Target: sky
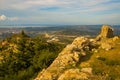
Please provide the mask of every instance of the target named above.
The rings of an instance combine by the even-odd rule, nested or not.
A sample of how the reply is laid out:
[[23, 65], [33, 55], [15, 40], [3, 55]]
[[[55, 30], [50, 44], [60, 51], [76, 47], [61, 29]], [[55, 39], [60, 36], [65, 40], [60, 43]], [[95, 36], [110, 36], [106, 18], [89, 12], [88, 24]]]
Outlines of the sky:
[[9, 24], [58, 24], [79, 25], [88, 25], [105, 24], [120, 24], [120, 0], [0, 0], [0, 25]]

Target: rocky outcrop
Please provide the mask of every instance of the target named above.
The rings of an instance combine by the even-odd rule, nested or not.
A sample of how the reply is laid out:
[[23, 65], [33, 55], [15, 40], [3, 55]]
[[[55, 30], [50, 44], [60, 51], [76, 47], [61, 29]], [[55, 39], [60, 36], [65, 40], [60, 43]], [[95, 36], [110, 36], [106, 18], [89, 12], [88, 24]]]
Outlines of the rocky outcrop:
[[107, 43], [101, 43], [101, 48], [106, 50], [107, 51], [113, 48], [112, 44], [105, 42]]
[[114, 37], [113, 38], [113, 42], [117, 40], [119, 40], [119, 38], [120, 37], [116, 36]]
[[98, 52], [98, 50], [96, 49], [101, 48], [107, 50], [109, 50], [113, 48], [112, 43], [120, 38], [116, 37], [112, 38], [113, 36], [113, 30], [110, 26], [106, 26], [104, 25], [101, 30], [101, 32], [99, 36], [98, 35], [96, 39], [90, 39], [83, 37], [77, 37], [72, 43], [72, 44], [67, 45], [64, 49], [53, 62], [47, 69], [43, 69], [38, 75], [36, 79], [35, 77], [35, 80], [74, 80], [72, 79], [79, 80], [89, 80], [89, 77], [92, 76], [92, 70], [91, 66], [85, 66], [81, 68], [73, 68], [79, 63], [80, 65], [80, 62], [81, 58], [86, 57], [89, 53], [88, 54], [89, 50], [91, 52]]
[[[35, 80], [58, 80], [56, 79], [60, 78], [58, 79], [61, 80], [63, 79], [58, 77], [60, 77], [63, 73], [66, 74], [69, 72], [74, 74], [76, 73], [76, 69], [75, 71], [74, 69], [72, 73], [71, 70], [68, 69], [69, 66], [73, 66], [72, 67], [76, 66], [77, 62], [78, 63], [82, 56], [85, 56], [87, 54], [87, 50], [91, 49], [88, 47], [92, 46], [92, 44], [88, 38], [83, 37], [79, 37], [75, 39], [72, 44], [66, 46], [66, 47], [58, 56], [53, 62], [47, 69], [42, 71]], [[82, 74], [80, 71], [78, 75], [80, 76]], [[87, 73], [86, 75], [88, 75]], [[74, 75], [73, 77], [75, 77]]]
[[114, 36], [113, 33], [114, 30], [113, 29], [111, 26], [103, 25], [101, 29], [101, 33], [98, 35], [96, 39], [99, 40], [106, 38], [112, 38]]
[[88, 80], [88, 79], [91, 74], [87, 73], [88, 72], [83, 72], [79, 69], [68, 69], [70, 70], [66, 70], [58, 79], [59, 80], [75, 80], [73, 79], [78, 80]]
[[109, 50], [113, 48], [112, 42], [113, 43], [116, 39], [117, 41], [118, 37], [114, 37], [113, 32], [114, 31], [112, 27], [111, 26], [103, 25], [101, 29], [101, 33], [97, 36], [95, 40], [99, 42], [96, 42], [99, 44], [100, 48], [101, 48], [108, 51]]
[[109, 38], [113, 37], [113, 28], [110, 27], [112, 26], [108, 26], [104, 25], [102, 26], [101, 35], [100, 33], [101, 37]]

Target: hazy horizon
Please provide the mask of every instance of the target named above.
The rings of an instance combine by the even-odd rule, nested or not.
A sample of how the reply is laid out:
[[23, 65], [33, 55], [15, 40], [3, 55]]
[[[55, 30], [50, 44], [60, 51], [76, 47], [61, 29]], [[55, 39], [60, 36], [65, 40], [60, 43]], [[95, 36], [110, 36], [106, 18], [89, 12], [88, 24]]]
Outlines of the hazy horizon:
[[63, 24], [65, 25], [61, 24], [10, 24], [8, 25], [0, 25], [0, 28], [45, 28], [49, 27], [58, 28], [56, 27], [60, 28], [58, 27], [65, 28], [72, 28], [81, 27], [92, 28], [96, 28], [94, 27], [99, 28], [100, 28], [104, 25], [106, 25], [110, 26], [114, 28], [119, 28], [120, 26], [120, 25], [111, 25], [105, 24], [91, 25], [73, 25]]

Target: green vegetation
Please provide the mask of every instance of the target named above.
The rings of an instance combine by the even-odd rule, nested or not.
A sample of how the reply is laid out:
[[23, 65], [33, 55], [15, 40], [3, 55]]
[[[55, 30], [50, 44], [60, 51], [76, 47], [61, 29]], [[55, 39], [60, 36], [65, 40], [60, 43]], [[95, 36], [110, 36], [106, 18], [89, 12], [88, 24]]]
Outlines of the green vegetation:
[[64, 46], [63, 44], [53, 43], [48, 43], [43, 39], [39, 37], [33, 38], [31, 38], [27, 35], [26, 35], [24, 31], [21, 31], [21, 33], [12, 35], [12, 36], [5, 39], [4, 41], [0, 42], [0, 80], [30, 80], [34, 78], [37, 74], [39, 70], [40, 72], [43, 68], [47, 68], [53, 61], [57, 56], [60, 51], [64, 48]]

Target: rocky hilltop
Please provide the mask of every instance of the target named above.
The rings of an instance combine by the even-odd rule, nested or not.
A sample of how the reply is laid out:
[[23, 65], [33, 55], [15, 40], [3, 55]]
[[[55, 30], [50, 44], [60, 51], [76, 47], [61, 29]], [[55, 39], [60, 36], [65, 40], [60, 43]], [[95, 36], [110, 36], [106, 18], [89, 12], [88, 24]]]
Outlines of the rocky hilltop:
[[112, 38], [114, 36], [113, 33], [114, 29], [110, 26], [103, 25], [102, 28], [100, 35], [101, 37], [106, 38]]
[[[111, 75], [110, 70], [111, 72], [112, 68], [116, 67], [116, 65], [113, 65], [113, 67], [109, 69], [109, 66], [107, 62], [111, 60], [111, 54], [117, 50], [118, 50], [118, 53], [120, 53], [118, 45], [120, 45], [117, 43], [120, 43], [119, 41], [119, 37], [113, 35], [113, 31], [115, 31], [110, 27], [112, 26], [103, 25], [100, 34], [94, 39], [89, 39], [83, 36], [81, 37], [77, 37], [72, 43], [72, 44], [67, 45], [63, 50], [53, 62], [47, 69], [43, 69], [37, 76], [34, 80], [114, 80], [110, 75]], [[118, 79], [115, 79], [117, 80], [119, 79], [118, 74], [116, 74]], [[120, 67], [115, 68], [119, 70], [120, 68]], [[99, 70], [99, 67], [98, 66], [102, 66]], [[105, 57], [107, 56], [105, 55], [110, 55], [110, 56]], [[115, 52], [116, 55], [120, 56], [116, 53]], [[115, 61], [113, 64], [116, 63]], [[119, 65], [119, 64], [120, 63], [116, 64]], [[114, 62], [114, 59], [113, 60]], [[107, 69], [109, 70], [106, 70]]]
[[114, 30], [111, 26], [103, 25], [101, 29], [101, 33], [98, 35], [96, 39], [98, 40], [106, 38], [112, 38], [114, 36], [113, 33]]

